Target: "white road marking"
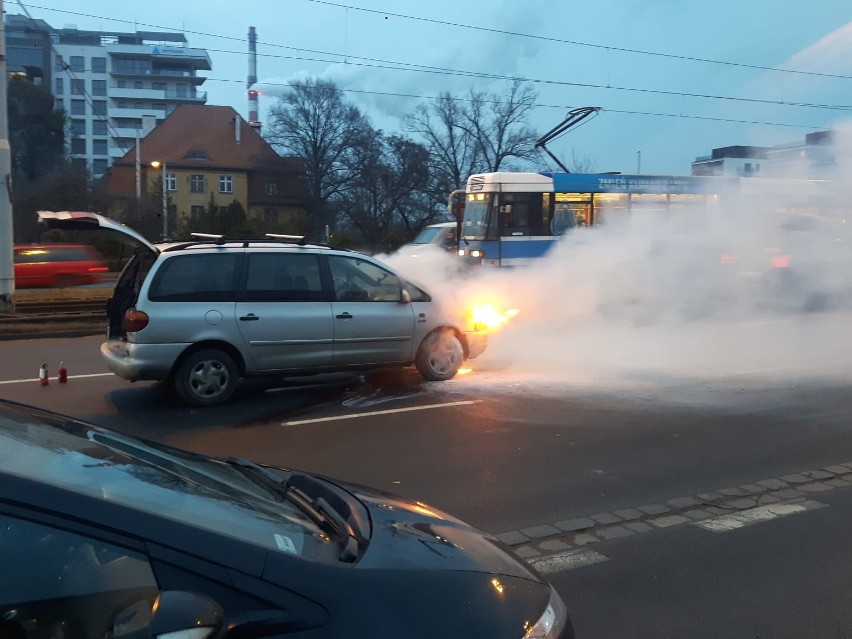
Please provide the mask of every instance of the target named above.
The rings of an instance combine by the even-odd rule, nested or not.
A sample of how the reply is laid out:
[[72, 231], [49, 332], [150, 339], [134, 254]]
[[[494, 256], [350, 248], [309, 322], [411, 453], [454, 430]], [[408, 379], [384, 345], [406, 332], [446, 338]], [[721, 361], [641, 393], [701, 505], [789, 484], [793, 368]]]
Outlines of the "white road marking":
[[424, 410], [476, 404], [484, 400], [466, 400], [459, 401], [427, 405], [384, 410], [318, 418], [311, 419], [290, 421], [281, 423], [282, 426], [288, 426], [309, 424], [367, 417]]
[[[67, 380], [89, 378], [108, 376], [113, 376], [113, 373], [102, 373], [98, 374], [69, 375]], [[35, 383], [39, 381], [36, 377], [26, 379], [0, 381], [0, 385], [11, 384]], [[50, 379], [50, 383], [59, 383], [54, 375]]]
[[535, 568], [543, 574], [550, 574], [572, 570], [586, 566], [608, 561], [609, 557], [592, 550], [586, 549], [575, 549], [551, 555], [526, 560]]
[[791, 515], [828, 506], [826, 504], [811, 500], [797, 503], [776, 504], [761, 506], [697, 522], [692, 524], [713, 532], [720, 533], [729, 532], [746, 526], [771, 520], [784, 516]]

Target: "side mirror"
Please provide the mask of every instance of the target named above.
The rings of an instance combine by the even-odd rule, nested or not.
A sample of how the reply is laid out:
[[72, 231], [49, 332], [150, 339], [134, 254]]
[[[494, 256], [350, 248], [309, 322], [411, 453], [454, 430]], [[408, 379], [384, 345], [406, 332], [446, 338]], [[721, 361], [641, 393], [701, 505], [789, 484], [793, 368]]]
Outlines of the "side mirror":
[[222, 635], [225, 627], [224, 613], [220, 605], [209, 597], [194, 592], [176, 591], [162, 591], [152, 607], [151, 617], [148, 626], [148, 636], [152, 639], [216, 639]]
[[410, 293], [405, 289], [404, 288], [401, 292], [400, 303], [405, 304], [410, 304], [412, 300]]

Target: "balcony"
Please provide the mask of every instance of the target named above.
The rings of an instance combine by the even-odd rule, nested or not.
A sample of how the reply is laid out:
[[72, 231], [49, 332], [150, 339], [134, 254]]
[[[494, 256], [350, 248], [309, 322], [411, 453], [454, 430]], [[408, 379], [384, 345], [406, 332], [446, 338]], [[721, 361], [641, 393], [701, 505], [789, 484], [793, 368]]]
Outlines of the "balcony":
[[163, 89], [142, 89], [123, 87], [125, 88], [111, 87], [109, 91], [109, 97], [114, 100], [143, 101], [161, 102], [168, 101], [183, 101], [199, 103], [205, 103], [207, 98], [207, 93], [203, 91], [197, 91], [190, 89], [179, 90], [174, 87]]
[[144, 116], [153, 116], [162, 120], [166, 115], [166, 111], [159, 109], [154, 109], [150, 107], [144, 108], [119, 108], [115, 106], [110, 106], [108, 110], [108, 115], [110, 118], [131, 119], [138, 119], [140, 122]]
[[201, 70], [210, 70], [212, 67], [210, 58], [206, 50], [197, 48], [164, 45], [141, 45], [113, 44], [106, 47], [108, 54], [113, 57], [113, 68], [115, 64], [116, 58], [150, 59], [160, 61], [177, 61]]

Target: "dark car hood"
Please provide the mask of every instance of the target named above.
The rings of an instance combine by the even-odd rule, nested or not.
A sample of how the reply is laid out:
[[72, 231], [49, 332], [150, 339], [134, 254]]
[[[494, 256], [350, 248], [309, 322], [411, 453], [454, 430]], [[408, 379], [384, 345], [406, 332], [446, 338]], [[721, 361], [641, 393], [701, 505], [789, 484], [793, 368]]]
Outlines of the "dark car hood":
[[397, 496], [357, 485], [335, 482], [357, 497], [368, 508], [372, 522], [371, 544], [357, 565], [364, 568], [382, 568], [392, 565], [399, 567], [467, 571], [504, 575], [541, 581], [541, 577], [492, 535], [479, 530], [441, 511], [420, 502], [413, 502]]

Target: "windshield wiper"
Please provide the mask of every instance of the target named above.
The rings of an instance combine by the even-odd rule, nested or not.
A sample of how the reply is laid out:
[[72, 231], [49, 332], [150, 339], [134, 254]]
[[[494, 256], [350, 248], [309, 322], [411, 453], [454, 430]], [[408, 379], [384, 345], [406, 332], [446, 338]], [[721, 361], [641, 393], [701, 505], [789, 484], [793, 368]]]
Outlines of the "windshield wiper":
[[270, 491], [277, 502], [285, 500], [294, 506], [305, 515], [320, 529], [330, 534], [343, 544], [339, 558], [343, 561], [352, 562], [358, 557], [359, 547], [366, 547], [366, 540], [355, 531], [350, 523], [322, 497], [313, 499], [300, 489], [278, 480], [263, 466], [250, 461], [234, 457], [229, 457], [224, 460], [248, 478]]

